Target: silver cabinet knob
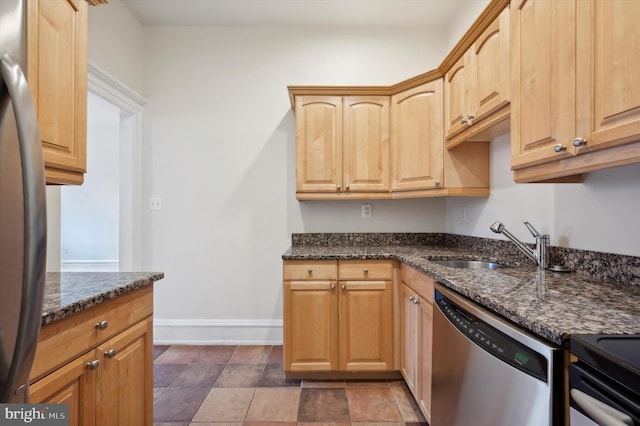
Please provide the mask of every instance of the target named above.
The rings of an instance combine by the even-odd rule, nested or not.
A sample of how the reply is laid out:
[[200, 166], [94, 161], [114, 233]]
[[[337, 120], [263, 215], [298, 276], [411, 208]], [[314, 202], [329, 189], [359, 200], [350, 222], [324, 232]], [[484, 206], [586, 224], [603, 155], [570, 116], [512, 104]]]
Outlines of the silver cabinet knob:
[[331, 284], [330, 287], [330, 288], [332, 291], [336, 289], [336, 285], [335, 284]]
[[556, 144], [554, 147], [554, 151], [558, 153], [561, 152], [566, 151], [566, 146], [562, 144]]
[[95, 324], [95, 328], [99, 330], [103, 330], [107, 329], [108, 325], [108, 322], [105, 320], [104, 320], [100, 322]]
[[572, 143], [574, 147], [586, 146], [587, 142], [587, 140], [583, 138], [577, 138], [573, 140]]
[[342, 290], [345, 291], [346, 291], [347, 287], [346, 284], [342, 284], [341, 287]]
[[336, 185], [336, 189], [339, 190], [341, 189], [341, 185]]
[[408, 297], [409, 301], [414, 302], [415, 297], [414, 296], [410, 296]]
[[94, 360], [92, 361], [87, 363], [86, 366], [87, 369], [93, 370], [97, 369], [100, 365], [100, 361], [98, 360]]
[[313, 270], [312, 268], [308, 268], [308, 273], [311, 274], [312, 274]]
[[414, 297], [413, 303], [415, 304], [413, 305], [418, 305], [420, 302], [418, 297]]
[[108, 358], [113, 358], [116, 354], [117, 353], [116, 349], [111, 349], [105, 352], [104, 351], [104, 356]]
[[461, 118], [460, 123], [463, 125], [471, 126], [473, 123], [474, 118], [475, 120], [475, 115], [471, 114], [468, 114], [466, 118], [465, 117]]
[[366, 268], [362, 271], [366, 274], [369, 272], [368, 268]]
[[434, 182], [435, 186], [440, 186], [440, 182], [439, 180], [435, 180]]
[[350, 184], [347, 184], [345, 188], [346, 190], [350, 190]]

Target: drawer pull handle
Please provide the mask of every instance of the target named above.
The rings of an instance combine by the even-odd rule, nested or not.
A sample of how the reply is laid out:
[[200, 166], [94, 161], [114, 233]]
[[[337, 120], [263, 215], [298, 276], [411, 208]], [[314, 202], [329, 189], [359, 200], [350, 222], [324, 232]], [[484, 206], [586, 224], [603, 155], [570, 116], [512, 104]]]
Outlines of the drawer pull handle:
[[116, 349], [111, 349], [105, 352], [104, 353], [105, 357], [109, 358], [113, 358], [117, 353]]
[[92, 361], [87, 363], [86, 365], [87, 369], [93, 370], [97, 369], [100, 365], [100, 361], [98, 360], [94, 360]]
[[99, 330], [103, 330], [107, 329], [108, 325], [108, 321], [104, 320], [100, 322], [95, 324], [95, 328]]

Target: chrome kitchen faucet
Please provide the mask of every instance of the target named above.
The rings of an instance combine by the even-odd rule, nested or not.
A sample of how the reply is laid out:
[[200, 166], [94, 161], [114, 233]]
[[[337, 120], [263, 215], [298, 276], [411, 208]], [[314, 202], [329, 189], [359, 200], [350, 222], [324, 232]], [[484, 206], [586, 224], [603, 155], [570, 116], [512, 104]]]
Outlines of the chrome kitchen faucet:
[[540, 268], [545, 269], [549, 267], [549, 256], [550, 238], [548, 234], [541, 235], [529, 222], [525, 221], [523, 222], [536, 240], [536, 244], [535, 251], [519, 240], [507, 230], [501, 222], [496, 222], [491, 225], [490, 228], [494, 233], [502, 233], [509, 239]]

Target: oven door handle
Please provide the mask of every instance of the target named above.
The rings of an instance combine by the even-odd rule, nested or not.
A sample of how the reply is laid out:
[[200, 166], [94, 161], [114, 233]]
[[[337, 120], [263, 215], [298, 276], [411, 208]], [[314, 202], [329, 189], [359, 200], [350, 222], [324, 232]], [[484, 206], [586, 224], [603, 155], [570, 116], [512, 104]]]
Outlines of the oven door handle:
[[577, 389], [571, 389], [570, 394], [576, 405], [591, 417], [595, 421], [600, 425], [615, 426], [633, 426], [634, 422], [632, 418], [626, 414], [600, 401]]

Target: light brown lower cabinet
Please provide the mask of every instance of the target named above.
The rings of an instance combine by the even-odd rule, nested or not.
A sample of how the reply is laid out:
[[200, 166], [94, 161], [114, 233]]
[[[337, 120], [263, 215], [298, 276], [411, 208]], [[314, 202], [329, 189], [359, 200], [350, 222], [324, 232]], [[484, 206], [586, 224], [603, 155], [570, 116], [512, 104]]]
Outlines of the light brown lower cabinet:
[[305, 373], [368, 372], [390, 372], [394, 370], [393, 261], [284, 261], [284, 369], [289, 377], [303, 377]]
[[400, 269], [401, 289], [401, 357], [400, 364], [401, 372], [405, 380], [427, 421], [431, 422], [431, 379], [432, 375], [431, 358], [433, 339], [432, 329], [433, 321], [433, 280], [412, 268], [402, 264]]
[[43, 327], [31, 374], [30, 403], [65, 403], [69, 405], [69, 424], [73, 426], [98, 425], [153, 425], [153, 363], [152, 315], [153, 299], [152, 286], [106, 302]]

